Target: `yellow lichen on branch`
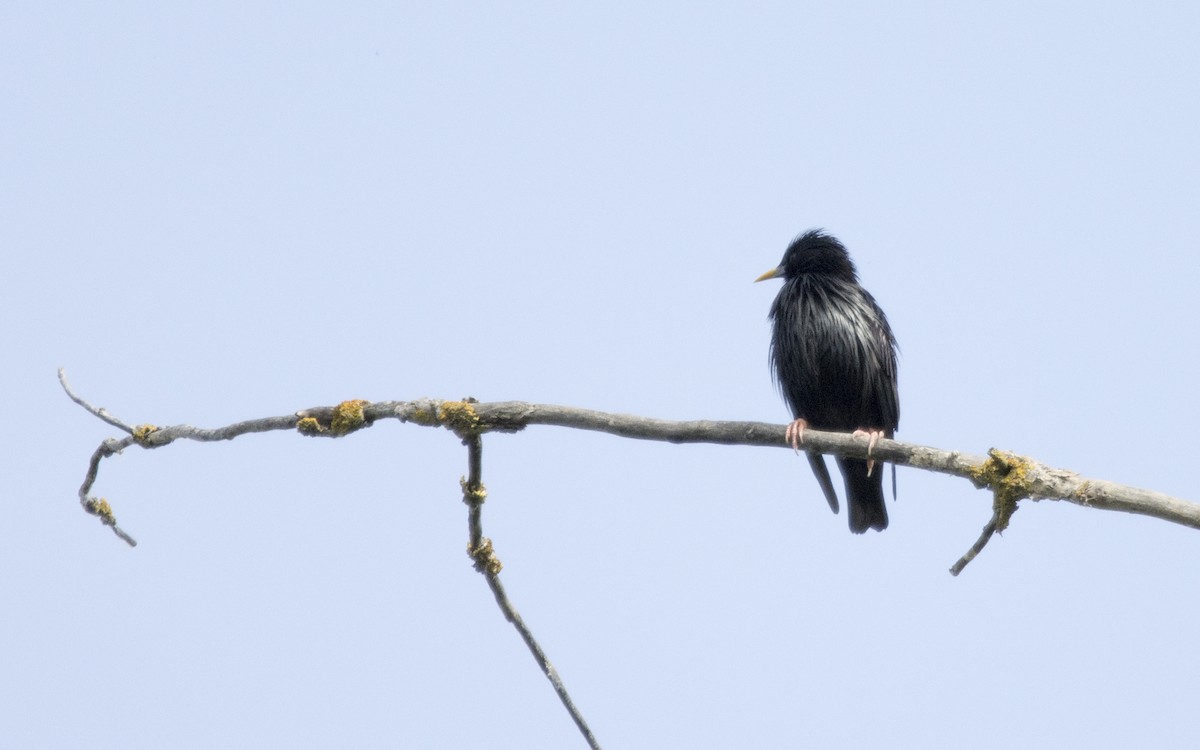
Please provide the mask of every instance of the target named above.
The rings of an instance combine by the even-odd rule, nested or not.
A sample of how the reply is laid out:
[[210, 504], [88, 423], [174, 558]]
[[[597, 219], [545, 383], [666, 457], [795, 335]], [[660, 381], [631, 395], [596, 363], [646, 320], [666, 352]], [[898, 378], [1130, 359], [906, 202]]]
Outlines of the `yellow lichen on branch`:
[[114, 526], [116, 522], [115, 516], [110, 505], [106, 499], [102, 498], [91, 498], [84, 505], [86, 511], [101, 518], [102, 522], [110, 526]]
[[340, 437], [371, 425], [373, 420], [367, 418], [366, 409], [371, 403], [364, 399], [344, 400], [334, 407], [315, 408], [297, 412], [298, 419], [295, 425], [297, 430], [302, 434], [309, 436]]
[[978, 486], [991, 488], [994, 494], [993, 505], [996, 522], [996, 532], [1003, 532], [1007, 527], [1012, 515], [1018, 507], [1018, 501], [1031, 496], [1030, 477], [1032, 462], [1026, 457], [993, 448], [989, 450], [989, 459], [972, 472], [972, 479]]
[[487, 490], [482, 484], [472, 485], [465, 476], [460, 479], [460, 484], [463, 494], [463, 501], [469, 505], [483, 503], [487, 497]]
[[437, 417], [439, 422], [460, 436], [465, 438], [478, 432], [480, 421], [479, 416], [473, 405], [478, 402], [471, 397], [460, 401], [444, 401], [439, 405]]
[[474, 561], [476, 570], [497, 576], [504, 566], [495, 554], [491, 538], [483, 538], [477, 546], [467, 544], [467, 553]]
[[133, 427], [132, 436], [136, 442], [143, 446], [147, 445], [147, 441], [150, 435], [160, 429], [156, 425], [144, 424]]
[[331, 431], [338, 435], [344, 435], [360, 428], [366, 423], [364, 408], [369, 402], [361, 399], [342, 401], [334, 410], [330, 426]]
[[301, 433], [307, 435], [316, 435], [322, 433], [324, 429], [317, 418], [309, 416], [299, 419], [296, 425], [296, 429]]

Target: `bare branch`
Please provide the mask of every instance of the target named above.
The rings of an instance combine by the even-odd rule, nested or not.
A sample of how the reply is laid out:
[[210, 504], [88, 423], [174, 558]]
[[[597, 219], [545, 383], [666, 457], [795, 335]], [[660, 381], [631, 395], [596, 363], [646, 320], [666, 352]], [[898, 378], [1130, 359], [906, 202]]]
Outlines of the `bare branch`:
[[[107, 441], [98, 450], [80, 495], [86, 509], [99, 461], [135, 443], [146, 448], [159, 447], [179, 439], [206, 441], [229, 440], [247, 433], [295, 429], [310, 437], [340, 437], [386, 419], [451, 429], [463, 437], [491, 432], [516, 432], [530, 425], [549, 425], [604, 432], [621, 437], [678, 443], [703, 443], [787, 448], [784, 425], [757, 422], [699, 420], [677, 421], [595, 411], [573, 407], [513, 401], [486, 403], [429, 399], [377, 402], [347, 401], [337, 406], [308, 408], [293, 415], [248, 420], [216, 429], [203, 429], [185, 425], [157, 428], [147, 425], [130, 428], [75, 396], [66, 386], [65, 376], [62, 381], [71, 398], [97, 417], [131, 431], [131, 436], [119, 441]], [[881, 438], [870, 454], [876, 460], [961, 477], [996, 493], [997, 530], [1002, 532], [1019, 500], [1065, 500], [1085, 507], [1139, 514], [1200, 529], [1200, 505], [1156, 492], [1102, 480], [1086, 479], [1070, 471], [1054, 468], [1020, 455], [992, 449], [986, 457]], [[867, 441], [848, 434], [806, 430], [804, 447], [811, 451], [867, 459]]]
[[596, 750], [600, 747], [582, 715], [575, 705], [557, 671], [509, 599], [499, 577], [502, 565], [495, 554], [491, 539], [483, 537], [481, 512], [487, 493], [481, 480], [482, 466], [482, 437], [478, 434], [472, 434], [463, 439], [468, 448], [469, 476], [461, 480], [464, 502], [469, 506], [469, 540], [467, 551], [475, 562], [475, 569], [484, 575], [504, 616], [515, 628], [545, 675], [552, 685], [560, 700], [590, 747]]

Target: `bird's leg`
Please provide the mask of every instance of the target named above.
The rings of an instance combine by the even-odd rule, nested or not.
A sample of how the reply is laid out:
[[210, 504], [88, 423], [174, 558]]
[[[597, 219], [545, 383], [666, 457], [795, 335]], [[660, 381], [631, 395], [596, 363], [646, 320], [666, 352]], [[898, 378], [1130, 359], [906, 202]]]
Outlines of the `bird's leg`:
[[786, 443], [789, 443], [797, 454], [799, 453], [799, 447], [803, 442], [803, 435], [804, 431], [807, 427], [807, 421], [802, 418], [798, 418], [787, 425], [785, 436]]
[[867, 437], [869, 441], [867, 453], [868, 457], [867, 464], [868, 469], [867, 476], [871, 476], [875, 462], [870, 456], [872, 451], [879, 439], [885, 436], [883, 430], [868, 430], [861, 428], [854, 430], [853, 437]]

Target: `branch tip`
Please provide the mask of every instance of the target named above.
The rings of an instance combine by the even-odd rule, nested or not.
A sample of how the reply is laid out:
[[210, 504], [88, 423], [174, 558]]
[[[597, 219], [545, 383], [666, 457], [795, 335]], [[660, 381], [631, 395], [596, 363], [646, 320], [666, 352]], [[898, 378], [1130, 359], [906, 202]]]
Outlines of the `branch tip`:
[[58, 370], [58, 378], [61, 386], [70, 399], [90, 413], [109, 424], [131, 434], [134, 429], [110, 414], [103, 408], [95, 407], [77, 395], [70, 386], [66, 378], [65, 368], [61, 367]]
[[995, 514], [985, 526], [979, 538], [972, 546], [949, 570], [952, 575], [957, 577], [968, 564], [973, 561], [987, 544], [997, 530], [997, 516]]

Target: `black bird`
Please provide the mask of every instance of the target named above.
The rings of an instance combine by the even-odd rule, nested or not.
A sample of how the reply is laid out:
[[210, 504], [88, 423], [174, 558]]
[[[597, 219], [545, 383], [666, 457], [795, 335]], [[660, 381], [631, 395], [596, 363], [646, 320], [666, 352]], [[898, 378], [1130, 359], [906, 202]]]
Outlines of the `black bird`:
[[[779, 266], [755, 280], [783, 277], [784, 283], [771, 308], [770, 317], [774, 324], [770, 356], [776, 382], [795, 419], [788, 427], [787, 440], [798, 451], [806, 427], [831, 431], [852, 431], [869, 439], [869, 451], [881, 436], [891, 438], [898, 426], [899, 408], [897, 385], [896, 341], [883, 311], [858, 281], [856, 270], [842, 242], [820, 230], [811, 230], [797, 237], [787, 249]], [[882, 531], [889, 523], [883, 495], [883, 471], [874, 471], [874, 460], [837, 457], [845, 482], [851, 532], [863, 534], [869, 527]], [[834, 513], [840, 507], [823, 455], [808, 453], [809, 462]]]

